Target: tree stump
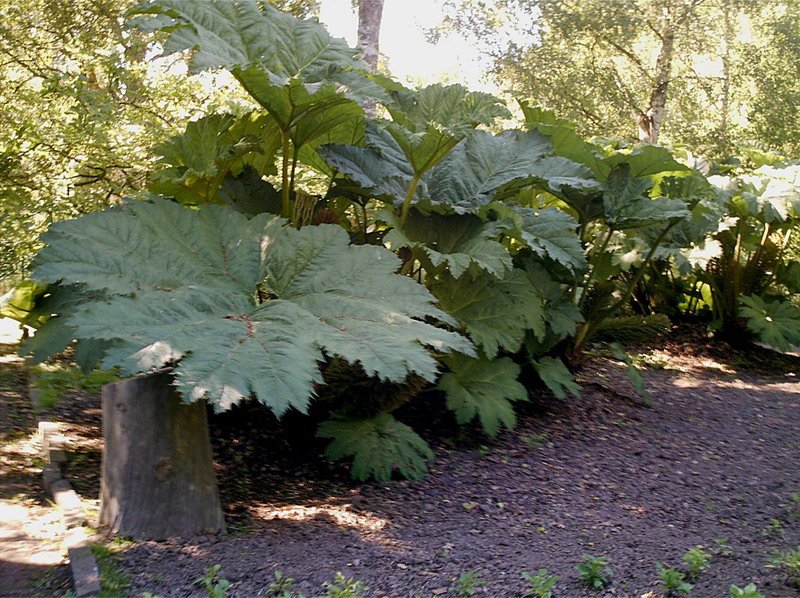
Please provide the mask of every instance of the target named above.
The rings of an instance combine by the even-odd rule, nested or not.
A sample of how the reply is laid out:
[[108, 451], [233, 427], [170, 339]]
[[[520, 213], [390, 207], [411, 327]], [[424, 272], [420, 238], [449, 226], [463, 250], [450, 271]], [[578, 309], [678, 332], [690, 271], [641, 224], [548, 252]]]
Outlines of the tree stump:
[[187, 537], [224, 531], [225, 527], [213, 466], [205, 401], [184, 404], [170, 383], [171, 373], [157, 372], [105, 385], [102, 391], [103, 432], [105, 443], [102, 461], [100, 523], [107, 526], [114, 532], [130, 538], [159, 540], [178, 536]]

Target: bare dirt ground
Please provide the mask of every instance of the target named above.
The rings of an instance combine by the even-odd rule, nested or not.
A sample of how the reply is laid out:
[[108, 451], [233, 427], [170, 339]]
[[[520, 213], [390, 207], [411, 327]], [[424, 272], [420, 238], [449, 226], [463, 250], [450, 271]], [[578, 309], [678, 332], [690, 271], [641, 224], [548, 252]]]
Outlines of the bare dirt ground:
[[27, 380], [24, 362], [13, 354], [15, 346], [0, 344], [0, 596], [49, 596], [65, 592], [69, 587], [69, 579], [62, 542], [65, 530], [59, 513], [46, 499], [39, 480], [42, 464], [35, 439], [36, 423], [30, 410], [30, 401], [27, 394]]
[[[768, 598], [800, 597], [785, 572], [769, 564], [772, 551], [800, 547], [800, 509], [795, 510], [792, 495], [800, 491], [800, 361], [764, 351], [741, 351], [698, 335], [681, 335], [642, 349], [652, 407], [635, 397], [617, 363], [597, 357], [581, 373], [582, 397], [559, 400], [543, 392], [521, 411], [518, 430], [491, 440], [474, 430], [459, 430], [441, 409], [420, 405], [399, 414], [400, 419], [413, 422], [433, 443], [437, 458], [428, 477], [419, 482], [353, 484], [342, 465], [328, 463], [297, 451], [290, 439], [304, 432], [296, 426], [281, 428], [266, 410], [249, 405], [211, 419], [220, 487], [232, 532], [226, 536], [157, 543], [136, 543], [121, 556], [135, 596], [148, 591], [163, 597], [204, 595], [195, 581], [212, 565], [220, 564], [220, 576], [230, 580], [232, 596], [265, 596], [276, 569], [295, 579], [295, 590], [315, 597], [338, 570], [365, 583], [368, 596], [457, 596], [461, 574], [472, 573], [481, 580], [473, 586], [477, 596], [522, 597], [527, 587], [520, 574], [546, 567], [560, 579], [553, 593], [558, 597], [664, 595], [658, 586], [657, 561], [680, 569], [683, 552], [700, 544], [712, 555], [709, 569], [698, 576], [691, 597], [724, 598], [731, 584], [756, 583]], [[82, 429], [85, 447], [78, 443], [69, 473], [88, 496], [96, 496], [99, 447], [91, 427], [99, 425], [97, 397], [74, 395], [57, 407], [61, 415]], [[575, 565], [586, 555], [609, 556], [614, 572], [612, 585], [603, 593], [581, 587]]]

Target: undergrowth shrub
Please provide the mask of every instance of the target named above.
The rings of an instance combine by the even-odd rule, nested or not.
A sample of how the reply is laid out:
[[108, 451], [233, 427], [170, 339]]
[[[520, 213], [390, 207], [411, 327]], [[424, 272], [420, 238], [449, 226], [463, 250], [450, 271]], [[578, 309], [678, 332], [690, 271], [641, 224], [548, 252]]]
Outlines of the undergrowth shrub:
[[[75, 358], [87, 369], [118, 367], [126, 375], [162, 367], [174, 367], [176, 385], [186, 401], [205, 399], [218, 410], [254, 396], [279, 415], [323, 404], [318, 436], [329, 440], [328, 457], [352, 459], [355, 478], [421, 477], [433, 452], [416, 431], [395, 416], [398, 408], [424, 393], [439, 393], [459, 424], [477, 423], [488, 436], [516, 426], [515, 409], [539, 383], [561, 398], [581, 391], [572, 376], [593, 343], [641, 341], [669, 327], [657, 281], [714, 270], [687, 256], [699, 241], [728, 233], [720, 224], [726, 210], [744, 206], [752, 222], [765, 215], [766, 228], [746, 227], [747, 238], [764, 237], [755, 264], [778, 263], [773, 246], [797, 207], [770, 192], [740, 185], [723, 200], [703, 174], [662, 146], [582, 139], [573, 125], [522, 101], [524, 128], [502, 130], [498, 121], [511, 115], [499, 98], [451, 84], [409, 89], [388, 78], [369, 76], [354, 50], [313, 21], [301, 21], [256, 0], [214, 1], [149, 0], [130, 10], [132, 26], [161, 33], [167, 53], [187, 52], [191, 72], [226, 69], [252, 97], [253, 106], [202, 117], [153, 149], [160, 160], [143, 195], [112, 209], [53, 226], [35, 263], [33, 284], [22, 290], [14, 316], [40, 329], [24, 349], [40, 362], [76, 341]], [[762, 292], [731, 308], [765, 339], [791, 341], [795, 317], [784, 300]], [[797, 271], [770, 274], [787, 296]], [[641, 389], [640, 376], [620, 345], [612, 345]], [[380, 104], [379, 117], [364, 116], [365, 102]]]

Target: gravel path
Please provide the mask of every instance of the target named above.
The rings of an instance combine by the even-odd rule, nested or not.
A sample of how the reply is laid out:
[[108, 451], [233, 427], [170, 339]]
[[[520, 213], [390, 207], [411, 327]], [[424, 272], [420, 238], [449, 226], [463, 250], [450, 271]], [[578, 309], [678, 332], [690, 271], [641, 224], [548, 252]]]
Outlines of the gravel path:
[[486, 583], [475, 586], [477, 596], [524, 596], [525, 586], [520, 573], [546, 567], [560, 578], [554, 595], [563, 597], [604, 596], [581, 586], [574, 568], [585, 554], [609, 556], [615, 574], [607, 596], [639, 596], [654, 590], [659, 597], [657, 561], [679, 568], [684, 551], [699, 544], [716, 553], [708, 570], [695, 579], [694, 598], [727, 597], [729, 585], [754, 582], [771, 598], [800, 596], [782, 571], [767, 566], [773, 548], [787, 550], [800, 545], [800, 504], [795, 512], [788, 505], [800, 489], [800, 366], [782, 360], [782, 374], [741, 373], [734, 364], [743, 357], [723, 346], [702, 347], [674, 343], [650, 352], [648, 359], [663, 369], [650, 371], [647, 378], [654, 405], [648, 409], [632, 396], [617, 364], [596, 359], [582, 374], [583, 396], [562, 401], [543, 396], [521, 415], [518, 431], [491, 441], [477, 434], [436, 446], [437, 459], [430, 476], [420, 482], [354, 485], [337, 466], [299, 465], [270, 453], [270, 437], [252, 436], [269, 423], [256, 409], [216, 419], [213, 426], [221, 482], [230, 515], [246, 523], [246, 534], [184, 542], [140, 543], [125, 554], [125, 565], [138, 591], [152, 591], [163, 597], [201, 594], [194, 582], [210, 565], [221, 564], [220, 575], [232, 582], [232, 596], [264, 596], [276, 570], [296, 579], [295, 588], [312, 597], [338, 571], [366, 582], [368, 596], [458, 596], [458, 577], [471, 571]]
[[[724, 598], [730, 585], [755, 582], [769, 598], [800, 597], [783, 572], [767, 564], [773, 549], [788, 550], [800, 546], [800, 507], [792, 511], [791, 496], [800, 489], [800, 360], [780, 359], [769, 353], [743, 353], [697, 336], [649, 347], [643, 361], [652, 365], [646, 380], [654, 403], [649, 409], [632, 393], [618, 363], [595, 358], [580, 375], [583, 396], [562, 401], [542, 393], [520, 413], [518, 430], [491, 441], [474, 429], [460, 430], [441, 409], [420, 407], [398, 414], [433, 441], [437, 458], [428, 477], [420, 482], [354, 484], [343, 466], [316, 458], [317, 445], [305, 455], [287, 440], [311, 433], [295, 421], [281, 428], [266, 410], [250, 405], [212, 418], [212, 433], [221, 492], [232, 531], [228, 536], [181, 541], [135, 544], [122, 555], [124, 570], [133, 583], [132, 597], [147, 591], [162, 597], [205, 595], [195, 581], [213, 564], [231, 584], [231, 596], [265, 596], [276, 570], [295, 579], [295, 590], [317, 597], [338, 570], [365, 583], [369, 597], [459, 596], [459, 577], [470, 572], [482, 580], [474, 588], [477, 596], [520, 597], [527, 587], [520, 574], [546, 567], [559, 578], [555, 597], [664, 595], [658, 586], [657, 561], [678, 568], [684, 551], [699, 544], [714, 553], [710, 568], [694, 580], [693, 598]], [[99, 398], [77, 394], [65, 398], [55, 410], [74, 438], [73, 457], [66, 471], [85, 497], [97, 496], [99, 453]], [[615, 574], [607, 593], [583, 589], [574, 567], [585, 554], [609, 556]]]

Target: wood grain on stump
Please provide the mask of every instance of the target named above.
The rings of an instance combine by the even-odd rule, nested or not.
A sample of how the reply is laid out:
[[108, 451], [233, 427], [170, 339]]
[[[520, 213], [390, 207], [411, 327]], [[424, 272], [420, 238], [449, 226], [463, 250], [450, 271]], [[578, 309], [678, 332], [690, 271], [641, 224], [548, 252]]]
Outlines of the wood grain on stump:
[[109, 526], [113, 532], [136, 539], [162, 539], [170, 537], [187, 537], [224, 531], [224, 521], [213, 466], [205, 401], [185, 405], [171, 385], [170, 373], [159, 372], [104, 385], [102, 393], [103, 431], [105, 443], [102, 464], [100, 523]]

